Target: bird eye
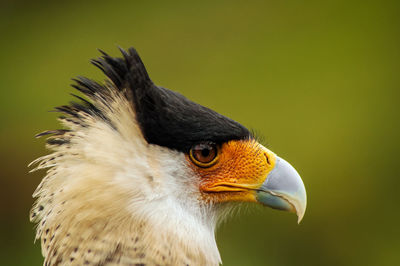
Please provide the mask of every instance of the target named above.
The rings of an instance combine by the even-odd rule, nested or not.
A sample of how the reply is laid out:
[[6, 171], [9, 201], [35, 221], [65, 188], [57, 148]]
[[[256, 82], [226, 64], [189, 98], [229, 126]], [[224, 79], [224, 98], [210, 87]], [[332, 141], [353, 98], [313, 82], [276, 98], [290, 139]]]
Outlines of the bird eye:
[[212, 143], [201, 143], [192, 147], [190, 151], [190, 157], [193, 162], [197, 165], [201, 167], [209, 167], [213, 165], [217, 161], [218, 155], [218, 149], [216, 144]]

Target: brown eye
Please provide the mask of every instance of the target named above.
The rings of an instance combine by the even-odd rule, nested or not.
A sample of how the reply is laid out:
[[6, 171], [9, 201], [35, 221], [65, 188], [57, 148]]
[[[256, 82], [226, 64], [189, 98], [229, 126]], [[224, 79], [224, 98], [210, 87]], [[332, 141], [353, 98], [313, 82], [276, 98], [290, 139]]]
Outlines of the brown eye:
[[212, 143], [201, 143], [192, 147], [190, 151], [190, 157], [192, 161], [196, 164], [201, 167], [209, 167], [213, 165], [215, 163], [218, 156], [218, 149], [216, 144]]

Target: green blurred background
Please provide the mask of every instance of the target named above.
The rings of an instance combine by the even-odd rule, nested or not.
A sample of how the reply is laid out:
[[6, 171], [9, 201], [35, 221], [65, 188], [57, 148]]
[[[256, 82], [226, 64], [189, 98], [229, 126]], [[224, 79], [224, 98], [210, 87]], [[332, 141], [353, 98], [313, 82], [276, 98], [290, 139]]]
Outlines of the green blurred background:
[[44, 172], [28, 174], [27, 163], [46, 153], [43, 140], [34, 139], [34, 133], [57, 128], [56, 115], [47, 111], [72, 99], [71, 78], [81, 75], [103, 80], [101, 73], [87, 62], [98, 55], [97, 47], [117, 56], [116, 44], [126, 48], [134, 46], [138, 49], [155, 83], [180, 92], [195, 101], [212, 108], [240, 122], [264, 136], [270, 148], [293, 164], [302, 176], [308, 192], [308, 208], [303, 222], [298, 226], [294, 215], [265, 208], [250, 208], [220, 227], [217, 238], [224, 265], [397, 265], [400, 259], [399, 167], [400, 21], [398, 1], [205, 1], [198, 2], [106, 1], [88, 2], [60, 1], [2, 1], [0, 5], [0, 87], [1, 91], [0, 156], [1, 166], [0, 225], [2, 265], [40, 265], [42, 260], [38, 244], [33, 245], [34, 227], [27, 219], [32, 200], [31, 195]]

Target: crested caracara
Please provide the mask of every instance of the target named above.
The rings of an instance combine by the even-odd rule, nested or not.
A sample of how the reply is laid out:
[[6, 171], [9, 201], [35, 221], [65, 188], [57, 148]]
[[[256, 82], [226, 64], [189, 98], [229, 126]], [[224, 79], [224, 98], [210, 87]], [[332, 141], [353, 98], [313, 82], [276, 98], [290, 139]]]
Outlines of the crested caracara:
[[304, 214], [306, 206], [306, 192], [301, 178], [291, 165], [258, 142], [249, 130], [240, 124], [216, 112], [189, 100], [177, 92], [155, 85], [151, 80], [137, 52], [132, 47], [127, 52], [121, 49], [122, 58], [113, 58], [102, 51], [102, 57], [91, 62], [107, 75], [104, 85], [83, 77], [76, 79], [73, 87], [85, 95], [87, 99], [74, 95], [79, 101], [55, 109], [63, 114], [59, 118], [64, 128], [41, 133], [36, 136], [48, 135], [47, 148], [53, 152], [34, 161], [36, 169], [47, 169], [47, 173], [33, 195], [37, 199], [30, 213], [30, 220], [37, 224], [36, 239], [40, 239], [45, 265], [218, 265], [221, 261], [215, 238], [216, 224], [239, 202], [257, 202], [273, 208], [295, 212], [300, 222]]

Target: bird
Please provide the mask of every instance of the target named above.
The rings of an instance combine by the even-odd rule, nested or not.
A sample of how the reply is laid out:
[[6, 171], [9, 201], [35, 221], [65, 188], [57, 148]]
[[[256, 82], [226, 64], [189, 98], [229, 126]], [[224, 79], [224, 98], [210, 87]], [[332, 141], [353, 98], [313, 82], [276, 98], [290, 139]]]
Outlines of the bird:
[[45, 265], [218, 265], [222, 263], [215, 237], [218, 224], [243, 202], [256, 203], [276, 209], [296, 213], [300, 223], [306, 208], [306, 190], [300, 175], [289, 163], [264, 146], [254, 133], [239, 123], [206, 107], [193, 102], [178, 92], [153, 84], [137, 51], [133, 48], [125, 49], [119, 48], [121, 55], [115, 58], [99, 49], [101, 55], [90, 62], [102, 71], [106, 77], [103, 83], [84, 77], [75, 78], [72, 85], [80, 95], [72, 94], [76, 100], [67, 105], [56, 107], [62, 129], [44, 131], [35, 137], [46, 137], [46, 146], [50, 153], [35, 160], [30, 165], [32, 171], [46, 169], [46, 173], [33, 194], [35, 201], [30, 213], [30, 221], [36, 224], [35, 240], [40, 241]]

